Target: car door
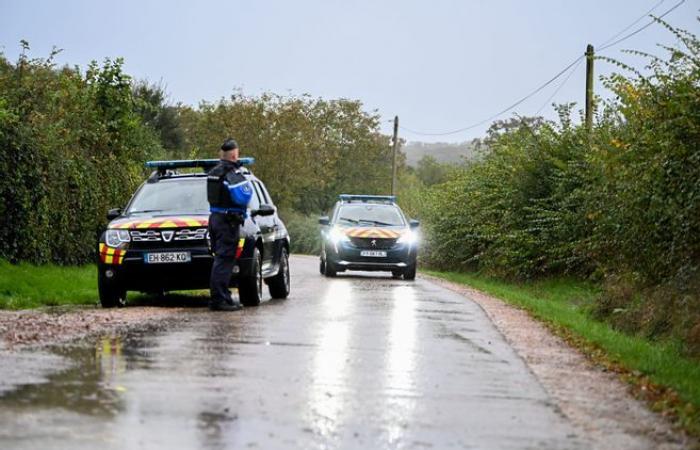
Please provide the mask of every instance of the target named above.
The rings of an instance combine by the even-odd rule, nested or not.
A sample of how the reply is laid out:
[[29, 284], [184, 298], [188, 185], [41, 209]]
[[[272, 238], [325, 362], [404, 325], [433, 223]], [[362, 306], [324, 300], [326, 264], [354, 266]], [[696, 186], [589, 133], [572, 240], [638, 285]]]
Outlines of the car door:
[[[274, 254], [276, 230], [276, 225], [275, 220], [276, 214], [268, 216], [256, 216], [255, 220], [261, 230], [263, 242], [263, 263], [262, 270], [264, 274], [274, 269]], [[260, 204], [264, 204], [272, 206], [271, 202], [266, 195], [266, 192], [258, 180], [253, 180], [253, 184], [255, 192]]]

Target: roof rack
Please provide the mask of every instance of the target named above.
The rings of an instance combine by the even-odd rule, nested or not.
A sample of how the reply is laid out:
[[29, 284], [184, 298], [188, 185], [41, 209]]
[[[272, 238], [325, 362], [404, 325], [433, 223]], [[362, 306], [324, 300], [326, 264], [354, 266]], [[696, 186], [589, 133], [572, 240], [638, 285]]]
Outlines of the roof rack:
[[367, 195], [345, 194], [340, 194], [339, 198], [342, 203], [349, 203], [353, 202], [366, 203], [394, 204], [396, 203], [396, 196], [392, 195]]

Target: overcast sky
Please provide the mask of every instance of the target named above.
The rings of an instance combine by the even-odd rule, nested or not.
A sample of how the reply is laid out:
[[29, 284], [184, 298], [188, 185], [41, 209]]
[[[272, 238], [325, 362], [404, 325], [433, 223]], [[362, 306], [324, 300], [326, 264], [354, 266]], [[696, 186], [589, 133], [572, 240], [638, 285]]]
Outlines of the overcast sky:
[[[251, 96], [267, 91], [283, 94], [309, 94], [322, 97], [360, 99], [369, 111], [377, 109], [383, 119], [383, 130], [390, 132], [390, 120], [398, 113], [402, 125], [414, 130], [437, 132], [453, 130], [478, 122], [507, 107], [561, 70], [585, 50], [586, 43], [598, 45], [636, 20], [661, 0], [530, 0], [395, 1], [367, 0], [188, 1], [0, 0], [0, 45], [3, 53], [12, 60], [19, 54], [19, 39], [29, 40], [33, 56], [46, 56], [54, 45], [64, 50], [57, 61], [83, 67], [91, 60], [124, 56], [128, 74], [153, 81], [163, 80], [172, 100], [195, 105], [201, 100], [215, 101], [239, 88]], [[604, 54], [629, 59], [618, 51], [627, 47], [659, 53], [656, 43], [674, 44], [671, 34], [654, 25]], [[697, 17], [700, 0], [688, 0], [665, 18], [673, 24], [700, 34]], [[580, 65], [555, 98], [557, 102], [584, 101], [584, 64]], [[458, 142], [482, 135], [486, 125], [444, 137], [419, 136], [402, 130], [402, 136], [409, 140]], [[557, 87], [557, 83], [514, 110], [523, 115], [535, 114]], [[660, 14], [675, 5], [679, 0], [666, 0], [653, 12]], [[599, 61], [598, 75], [611, 69]], [[541, 111], [547, 117], [554, 117], [549, 105]], [[646, 23], [646, 18], [630, 31]]]

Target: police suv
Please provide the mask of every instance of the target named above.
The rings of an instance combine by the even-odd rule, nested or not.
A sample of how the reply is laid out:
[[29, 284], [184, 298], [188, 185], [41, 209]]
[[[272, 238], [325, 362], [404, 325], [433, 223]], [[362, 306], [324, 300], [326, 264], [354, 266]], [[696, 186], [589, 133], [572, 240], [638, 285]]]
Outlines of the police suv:
[[379, 271], [390, 271], [395, 278], [402, 277], [407, 280], [414, 280], [416, 275], [419, 221], [408, 219], [397, 204], [394, 196], [350, 195], [342, 194], [329, 215], [320, 218], [322, 245], [320, 259], [320, 273], [333, 278], [338, 272], [348, 270]]
[[[208, 229], [209, 207], [207, 199], [207, 171], [220, 162], [215, 159], [203, 160], [152, 161], [145, 166], [155, 169], [147, 180], [136, 191], [124, 209], [111, 209], [106, 216], [110, 222], [98, 240], [98, 289], [102, 307], [124, 306], [127, 291], [137, 291], [159, 293], [176, 290], [208, 289], [213, 260]], [[263, 184], [246, 166], [241, 170], [254, 189], [244, 222], [241, 227], [231, 285], [238, 288], [241, 303], [247, 306], [259, 305], [263, 294], [263, 282], [267, 284], [272, 298], [286, 298], [290, 290], [289, 261], [289, 234]], [[179, 173], [182, 168], [203, 168], [203, 173]], [[240, 158], [240, 162], [247, 166], [254, 162], [254, 158]]]

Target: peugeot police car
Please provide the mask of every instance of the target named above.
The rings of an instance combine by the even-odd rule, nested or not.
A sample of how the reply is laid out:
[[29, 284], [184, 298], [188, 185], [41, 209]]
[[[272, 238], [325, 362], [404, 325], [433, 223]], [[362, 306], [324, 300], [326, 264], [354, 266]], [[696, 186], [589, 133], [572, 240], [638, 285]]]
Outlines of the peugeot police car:
[[397, 204], [394, 196], [350, 195], [342, 194], [329, 215], [320, 218], [322, 242], [320, 260], [320, 273], [333, 278], [338, 272], [349, 270], [374, 271], [390, 271], [395, 278], [402, 277], [407, 280], [414, 280], [416, 275], [419, 222], [407, 218]]

